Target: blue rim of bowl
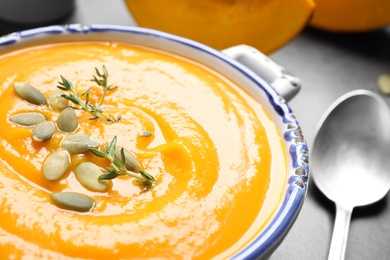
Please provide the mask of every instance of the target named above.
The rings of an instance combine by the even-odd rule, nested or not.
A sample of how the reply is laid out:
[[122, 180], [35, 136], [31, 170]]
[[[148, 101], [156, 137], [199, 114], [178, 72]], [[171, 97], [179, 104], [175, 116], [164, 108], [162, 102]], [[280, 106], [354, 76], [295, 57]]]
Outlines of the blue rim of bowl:
[[163, 38], [206, 53], [234, 68], [248, 78], [264, 92], [276, 113], [280, 116], [286, 130], [283, 133], [283, 137], [290, 156], [292, 170], [288, 173], [288, 181], [282, 204], [264, 230], [231, 258], [234, 259], [257, 259], [265, 256], [269, 256], [282, 241], [288, 231], [295, 221], [302, 206], [307, 192], [309, 175], [308, 154], [308, 147], [301, 130], [299, 124], [286, 101], [281, 97], [271, 85], [249, 69], [219, 51], [198, 42], [178, 36], [156, 30], [138, 27], [119, 25], [97, 24], [90, 24], [86, 25], [78, 24], [69, 24], [65, 25], [56, 25], [31, 29], [13, 33], [0, 37], [0, 48], [4, 46], [11, 45], [27, 38], [37, 37], [49, 34], [62, 34], [66, 33], [75, 34], [79, 33], [83, 34], [94, 33], [114, 32], [123, 33], [140, 34], [151, 37]]

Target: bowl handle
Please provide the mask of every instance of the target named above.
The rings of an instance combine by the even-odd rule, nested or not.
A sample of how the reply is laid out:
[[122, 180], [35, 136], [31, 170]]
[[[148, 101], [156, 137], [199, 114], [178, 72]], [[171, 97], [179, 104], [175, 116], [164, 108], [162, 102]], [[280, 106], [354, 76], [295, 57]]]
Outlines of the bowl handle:
[[238, 45], [222, 50], [223, 54], [224, 53], [235, 60], [243, 64], [272, 85], [281, 96], [287, 101], [291, 100], [298, 92], [301, 86], [300, 81], [298, 78], [289, 73], [282, 67], [273, 61], [267, 56], [262, 53], [256, 49], [247, 45]]

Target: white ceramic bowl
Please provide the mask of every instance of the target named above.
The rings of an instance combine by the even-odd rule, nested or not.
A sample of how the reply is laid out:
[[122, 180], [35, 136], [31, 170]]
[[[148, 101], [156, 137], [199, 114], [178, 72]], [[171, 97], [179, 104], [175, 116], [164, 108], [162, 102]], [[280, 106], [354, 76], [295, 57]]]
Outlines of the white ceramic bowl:
[[[210, 67], [234, 81], [252, 95], [267, 110], [281, 135], [286, 152], [288, 175], [281, 204], [265, 229], [245, 247], [232, 258], [237, 259], [267, 259], [283, 240], [293, 224], [299, 213], [307, 191], [307, 183], [309, 170], [308, 161], [308, 149], [299, 125], [284, 97], [291, 98], [297, 91], [298, 82], [280, 67], [261, 54], [247, 46], [241, 46], [229, 49], [221, 52], [193, 41], [158, 31], [136, 27], [132, 27], [109, 25], [74, 25], [44, 27], [11, 34], [0, 38], [0, 53], [32, 44], [55, 42], [63, 40], [105, 40], [125, 42], [154, 48], [177, 54], [197, 61]], [[271, 86], [270, 81], [278, 88], [278, 92]], [[243, 63], [252, 68], [252, 70], [242, 64]]]

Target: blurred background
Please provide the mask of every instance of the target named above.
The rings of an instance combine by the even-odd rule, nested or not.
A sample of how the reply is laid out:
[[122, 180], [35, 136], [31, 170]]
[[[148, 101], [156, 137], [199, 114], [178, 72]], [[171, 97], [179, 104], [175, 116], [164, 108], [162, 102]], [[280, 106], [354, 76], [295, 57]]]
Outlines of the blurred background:
[[[194, 38], [219, 49], [242, 43], [250, 44], [267, 54], [278, 63], [301, 79], [302, 89], [290, 103], [291, 107], [299, 122], [310, 148], [312, 144], [318, 122], [331, 103], [343, 94], [356, 89], [367, 89], [380, 94], [389, 106], [390, 97], [378, 88], [378, 79], [390, 76], [390, 0], [384, 0], [275, 0], [261, 1], [219, 0], [197, 1], [175, 0], [127, 0], [131, 11], [127, 7], [125, 0], [0, 0], [0, 35], [38, 26], [50, 24], [80, 23], [84, 24], [99, 23], [151, 27]], [[335, 213], [334, 204], [326, 199], [310, 180], [307, 197], [299, 217], [281, 246], [274, 254], [272, 259], [327, 259]], [[388, 203], [388, 196], [381, 201], [368, 207], [355, 209], [352, 218], [347, 246], [346, 259], [389, 259], [390, 251], [390, 209]], [[37, 5], [45, 6], [39, 12], [35, 9]], [[193, 18], [194, 23], [188, 22]]]

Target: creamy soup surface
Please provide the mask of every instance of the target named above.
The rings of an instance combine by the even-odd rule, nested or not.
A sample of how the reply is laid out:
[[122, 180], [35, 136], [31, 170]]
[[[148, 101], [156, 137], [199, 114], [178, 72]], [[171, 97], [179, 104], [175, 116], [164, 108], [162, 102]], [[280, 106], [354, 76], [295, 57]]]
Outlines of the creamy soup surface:
[[[241, 248], [264, 227], [280, 202], [286, 179], [286, 166], [285, 151], [275, 126], [260, 104], [234, 83], [203, 65], [171, 54], [116, 42], [73, 42], [36, 46], [1, 55], [0, 86], [0, 202], [0, 253], [2, 257], [20, 259], [27, 257], [42, 259], [205, 259], [227, 257]], [[101, 94], [101, 89], [92, 79], [96, 68], [101, 70], [103, 65], [107, 68], [109, 85], [118, 87], [107, 93], [101, 107], [107, 113], [122, 116], [118, 122], [108, 123], [98, 120], [90, 120], [91, 115], [82, 110], [75, 110], [79, 124], [74, 133], [91, 135], [102, 143], [101, 150], [116, 136], [117, 144], [134, 154], [144, 170], [157, 180], [149, 190], [130, 176], [120, 176], [109, 181], [108, 190], [101, 192], [93, 191], [82, 185], [75, 176], [75, 167], [85, 161], [93, 162], [103, 170], [110, 166], [110, 162], [89, 152], [69, 155], [70, 166], [65, 175], [57, 181], [49, 181], [43, 177], [42, 166], [49, 155], [61, 148], [61, 140], [68, 134], [57, 130], [50, 140], [39, 143], [32, 138], [32, 127], [24, 127], [9, 121], [10, 116], [28, 112], [39, 112], [49, 121], [56, 122], [60, 112], [52, 109], [49, 104], [33, 105], [16, 94], [13, 87], [14, 82], [25, 82], [35, 87], [47, 97], [56, 89], [62, 76], [72, 82], [76, 90], [81, 93], [89, 89], [89, 102], [96, 103]], [[68, 191], [75, 192], [94, 198], [94, 206], [88, 213], [68, 210], [53, 204], [49, 194]]]

